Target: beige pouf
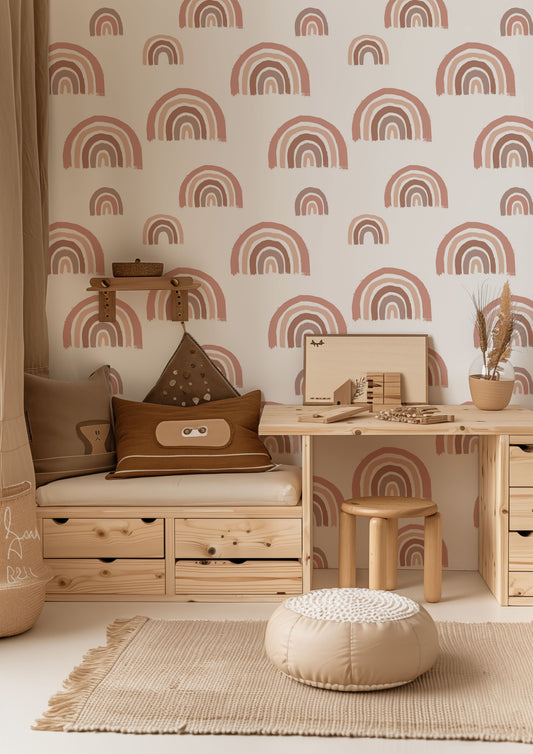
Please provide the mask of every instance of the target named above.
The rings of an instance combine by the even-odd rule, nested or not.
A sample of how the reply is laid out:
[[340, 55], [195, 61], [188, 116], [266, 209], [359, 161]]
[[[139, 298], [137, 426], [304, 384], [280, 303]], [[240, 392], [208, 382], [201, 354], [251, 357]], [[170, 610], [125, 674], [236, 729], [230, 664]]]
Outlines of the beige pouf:
[[332, 588], [312, 591], [286, 600], [275, 610], [267, 625], [265, 640], [266, 653], [275, 666], [294, 679], [310, 685], [333, 690], [352, 691], [369, 691], [389, 688], [408, 683], [432, 667], [438, 655], [439, 647], [436, 627], [429, 613], [415, 601], [392, 592], [354, 588]]

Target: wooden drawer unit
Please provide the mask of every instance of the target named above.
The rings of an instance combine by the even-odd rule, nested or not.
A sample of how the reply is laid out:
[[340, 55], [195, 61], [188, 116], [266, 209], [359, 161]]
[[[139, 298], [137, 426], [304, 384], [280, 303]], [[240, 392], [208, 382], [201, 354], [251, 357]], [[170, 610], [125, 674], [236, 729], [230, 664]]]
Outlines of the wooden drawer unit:
[[201, 594], [252, 595], [259, 594], [272, 596], [302, 593], [302, 566], [299, 561], [283, 560], [245, 560], [241, 562], [213, 559], [215, 560], [176, 560], [176, 593], [203, 595]]
[[45, 518], [42, 523], [43, 545], [43, 554], [45, 558], [84, 558], [99, 557], [160, 558], [164, 557], [164, 521], [160, 519], [136, 519], [104, 518], [100, 519], [78, 518]]
[[509, 597], [512, 601], [511, 604], [524, 604], [527, 599], [530, 605], [529, 599], [533, 602], [533, 571], [520, 572], [509, 572]]
[[515, 443], [510, 445], [509, 469], [508, 558], [509, 590], [509, 604], [514, 605], [526, 604], [533, 605], [533, 436], [512, 436], [511, 441]]
[[52, 595], [66, 594], [70, 595], [93, 594], [150, 595], [165, 595], [165, 561], [161, 559], [118, 559], [114, 560], [61, 558], [62, 559], [47, 559], [46, 563], [51, 569], [54, 576], [47, 586], [47, 592]]
[[301, 557], [301, 519], [281, 519], [255, 518], [245, 519], [229, 518], [193, 519], [179, 519], [175, 521], [175, 558], [210, 558], [235, 559], [266, 558], [270, 559], [297, 558]]
[[509, 535], [509, 571], [524, 571], [531, 570], [533, 576], [533, 531], [515, 532], [510, 530]]
[[517, 445], [510, 445], [510, 452], [509, 483], [511, 487], [517, 487], [533, 486], [533, 444], [524, 444]]

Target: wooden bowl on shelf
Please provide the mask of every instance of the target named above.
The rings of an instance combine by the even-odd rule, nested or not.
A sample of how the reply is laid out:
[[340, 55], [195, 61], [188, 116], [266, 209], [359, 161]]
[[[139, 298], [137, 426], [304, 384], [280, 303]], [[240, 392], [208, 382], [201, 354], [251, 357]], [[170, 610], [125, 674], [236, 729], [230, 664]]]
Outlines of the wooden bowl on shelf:
[[114, 277], [158, 277], [162, 275], [163, 271], [163, 263], [155, 262], [141, 262], [138, 258], [133, 262], [122, 262], [112, 263], [112, 271]]

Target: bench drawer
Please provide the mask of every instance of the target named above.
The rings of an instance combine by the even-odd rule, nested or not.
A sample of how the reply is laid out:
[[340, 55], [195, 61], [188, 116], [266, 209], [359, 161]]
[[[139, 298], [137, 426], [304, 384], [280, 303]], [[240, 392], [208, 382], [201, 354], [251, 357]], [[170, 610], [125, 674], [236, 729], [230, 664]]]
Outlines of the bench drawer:
[[533, 531], [533, 488], [529, 487], [516, 487], [510, 489], [509, 516], [509, 530], [514, 531]]
[[533, 598], [533, 571], [527, 571], [523, 572], [513, 572], [509, 574], [509, 597], [526, 597]]
[[510, 453], [510, 486], [533, 487], [533, 445], [525, 445], [521, 446], [515, 445], [511, 445], [509, 449]]
[[527, 532], [509, 532], [509, 571], [533, 571], [533, 531]]
[[302, 592], [302, 566], [299, 561], [249, 560], [237, 563], [226, 560], [176, 560], [176, 593], [183, 594], [296, 594]]
[[212, 519], [175, 519], [175, 553], [177, 558], [224, 558], [228, 559], [243, 558], [298, 558], [301, 554], [301, 519]]
[[164, 521], [160, 519], [106, 519], [70, 518], [66, 519], [44, 518], [43, 523], [43, 557], [60, 558], [122, 557], [149, 558], [164, 557]]
[[165, 561], [156, 559], [119, 559], [108, 562], [98, 559], [83, 559], [45, 559], [45, 564], [50, 567], [54, 575], [47, 587], [48, 594], [116, 594], [165, 595]]

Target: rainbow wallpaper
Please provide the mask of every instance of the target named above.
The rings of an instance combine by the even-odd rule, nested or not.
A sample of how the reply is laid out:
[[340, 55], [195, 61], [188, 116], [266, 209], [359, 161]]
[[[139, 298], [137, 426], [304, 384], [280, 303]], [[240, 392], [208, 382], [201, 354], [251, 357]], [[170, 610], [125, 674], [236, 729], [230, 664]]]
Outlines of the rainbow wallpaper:
[[[200, 286], [190, 294], [188, 330], [240, 392], [260, 388], [267, 403], [300, 403], [303, 390], [303, 341], [305, 334], [429, 334], [428, 380], [430, 401], [452, 404], [470, 401], [467, 374], [476, 349], [471, 295], [487, 284], [487, 313], [494, 309], [503, 283], [508, 279], [518, 317], [512, 359], [516, 371], [515, 400], [533, 409], [533, 92], [533, 0], [516, 5], [508, 0], [319, 0], [311, 5], [293, 0], [50, 0], [49, 90], [50, 94], [50, 230], [48, 310], [52, 377], [79, 380], [102, 364], [110, 364], [114, 393], [140, 401], [156, 381], [181, 338], [182, 325], [171, 321], [168, 292], [125, 292], [117, 297], [117, 322], [99, 323], [97, 295], [87, 290], [91, 276], [110, 274], [112, 261], [163, 261], [165, 276], [188, 275]], [[443, 565], [457, 569], [477, 569], [477, 439], [436, 437], [431, 441], [327, 438], [316, 443], [314, 509], [316, 567], [336, 567], [339, 505], [344, 498], [359, 494], [413, 494], [435, 499], [443, 513]], [[420, 522], [404, 521], [400, 530], [400, 566], [420, 567], [423, 554]], [[298, 463], [301, 445], [297, 438], [268, 437], [264, 440], [275, 460]], [[364, 564], [367, 544], [362, 530], [358, 556]]]

